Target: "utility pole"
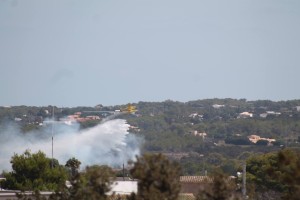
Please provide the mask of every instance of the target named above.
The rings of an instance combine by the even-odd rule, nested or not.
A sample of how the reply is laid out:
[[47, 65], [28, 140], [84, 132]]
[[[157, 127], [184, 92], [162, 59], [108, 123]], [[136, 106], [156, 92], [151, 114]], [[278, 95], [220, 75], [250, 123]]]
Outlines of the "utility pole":
[[243, 169], [242, 184], [242, 191], [243, 199], [247, 199], [246, 192], [246, 160], [243, 164]]
[[125, 174], [124, 161], [123, 164], [123, 181], [125, 181]]

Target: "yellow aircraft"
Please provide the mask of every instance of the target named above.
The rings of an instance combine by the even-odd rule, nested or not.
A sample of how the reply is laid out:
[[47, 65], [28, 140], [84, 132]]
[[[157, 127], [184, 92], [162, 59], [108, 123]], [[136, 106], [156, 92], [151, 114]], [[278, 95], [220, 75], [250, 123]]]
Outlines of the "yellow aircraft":
[[128, 104], [126, 108], [121, 110], [121, 112], [125, 112], [128, 113], [133, 114], [137, 111], [136, 106], [134, 106], [130, 104]]
[[102, 113], [110, 113], [114, 114], [121, 113], [126, 113], [133, 114], [137, 111], [136, 106], [134, 106], [130, 104], [128, 104], [126, 108], [118, 110], [112, 111], [84, 111], [82, 112], [97, 113], [95, 112]]

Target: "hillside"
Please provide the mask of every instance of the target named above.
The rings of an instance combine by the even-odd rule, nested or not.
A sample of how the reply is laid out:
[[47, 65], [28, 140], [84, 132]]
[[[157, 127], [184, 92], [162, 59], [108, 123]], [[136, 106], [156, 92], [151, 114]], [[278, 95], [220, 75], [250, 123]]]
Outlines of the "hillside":
[[[134, 114], [121, 115], [120, 118], [126, 119], [131, 126], [131, 132], [143, 140], [142, 151], [147, 152], [161, 152], [181, 162], [185, 174], [202, 174], [206, 171], [210, 172], [217, 167], [228, 173], [234, 173], [239, 166], [240, 161], [245, 159], [254, 153], [262, 153], [271, 152], [286, 147], [286, 146], [299, 148], [300, 136], [300, 100], [295, 100], [275, 102], [267, 100], [249, 101], [242, 99], [207, 99], [203, 100], [191, 101], [185, 103], [168, 100], [163, 102], [139, 102], [134, 104], [138, 111]], [[44, 107], [37, 107], [17, 106], [15, 107], [0, 107], [0, 122], [2, 127], [8, 122], [13, 122], [19, 125], [25, 134], [31, 131], [40, 129], [44, 123], [52, 117], [52, 106]], [[126, 105], [120, 105], [107, 107], [100, 105], [93, 107], [60, 108], [54, 107], [54, 115], [57, 121], [72, 115], [76, 113], [82, 129], [96, 125], [103, 118], [107, 117], [108, 113], [100, 113], [94, 112], [93, 114], [83, 111], [112, 111], [120, 109]]]

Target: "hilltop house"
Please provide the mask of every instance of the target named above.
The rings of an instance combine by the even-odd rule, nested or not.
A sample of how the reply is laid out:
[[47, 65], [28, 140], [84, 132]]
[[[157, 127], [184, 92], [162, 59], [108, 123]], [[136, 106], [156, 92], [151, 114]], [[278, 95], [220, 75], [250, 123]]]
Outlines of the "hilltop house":
[[277, 140], [268, 138], [263, 138], [257, 135], [250, 135], [249, 137], [248, 135], [248, 138], [252, 143], [256, 143], [261, 140], [264, 140], [269, 142], [270, 145], [271, 142], [275, 142]]
[[204, 138], [207, 136], [207, 133], [203, 132], [199, 132], [196, 130], [192, 131], [190, 131], [190, 135], [191, 134], [195, 136], [198, 136]]
[[268, 116], [278, 116], [282, 114], [279, 112], [271, 111], [267, 111], [264, 113], [260, 114], [260, 117], [265, 118]]
[[225, 105], [213, 104], [212, 107], [216, 109], [218, 109], [224, 107], [225, 107]]
[[253, 113], [247, 112], [243, 112], [239, 114], [237, 118], [252, 118], [253, 117]]

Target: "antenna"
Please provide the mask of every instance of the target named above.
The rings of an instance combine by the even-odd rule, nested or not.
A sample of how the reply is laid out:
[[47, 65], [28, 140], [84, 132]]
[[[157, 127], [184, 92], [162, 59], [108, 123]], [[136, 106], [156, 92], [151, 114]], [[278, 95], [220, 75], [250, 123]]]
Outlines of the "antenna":
[[52, 152], [51, 157], [52, 155], [51, 160], [51, 168], [53, 168], [53, 139], [54, 125], [54, 106], [52, 106], [52, 116], [53, 120], [52, 127]]

